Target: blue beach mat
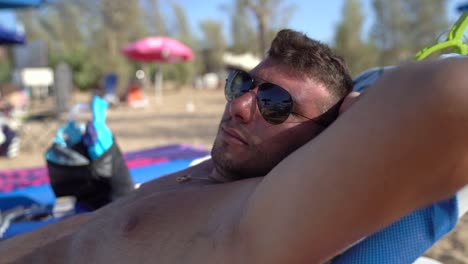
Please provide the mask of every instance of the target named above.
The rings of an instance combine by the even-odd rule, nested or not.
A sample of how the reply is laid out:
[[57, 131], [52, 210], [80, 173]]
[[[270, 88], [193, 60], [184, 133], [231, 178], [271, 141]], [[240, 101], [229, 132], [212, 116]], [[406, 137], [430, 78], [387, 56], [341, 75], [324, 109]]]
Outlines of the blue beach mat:
[[[174, 144], [131, 152], [124, 154], [125, 160], [130, 172], [133, 182], [137, 185], [186, 168], [195, 160], [209, 154], [209, 151], [200, 147], [184, 144]], [[54, 192], [51, 187], [47, 174], [47, 170], [44, 166], [40, 168], [9, 170], [0, 171], [0, 211], [6, 211], [11, 210], [20, 206], [25, 207], [29, 207], [33, 205], [37, 205], [50, 210], [54, 206], [56, 199]], [[12, 224], [3, 232], [3, 239], [32, 230], [40, 226], [46, 225], [57, 220], [53, 218], [45, 221], [23, 221]]]

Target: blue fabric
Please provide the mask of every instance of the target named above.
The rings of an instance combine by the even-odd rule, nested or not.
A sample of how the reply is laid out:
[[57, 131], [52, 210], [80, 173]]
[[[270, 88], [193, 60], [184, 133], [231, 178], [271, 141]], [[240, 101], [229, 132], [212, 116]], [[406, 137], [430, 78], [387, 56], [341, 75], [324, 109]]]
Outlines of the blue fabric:
[[84, 135], [83, 136], [83, 142], [85, 146], [90, 146], [90, 147], [97, 144], [98, 142], [98, 137], [96, 129], [93, 123], [94, 122], [87, 122]]
[[[48, 183], [47, 185], [33, 186], [16, 190], [11, 192], [4, 193], [0, 192], [0, 210], [7, 210], [19, 206], [29, 206], [32, 204], [46, 205], [52, 207], [55, 202], [55, 196], [51, 187]], [[184, 159], [180, 160], [175, 160], [167, 162], [144, 166], [142, 167], [130, 169], [133, 182], [137, 184], [149, 181], [171, 173], [179, 171], [188, 167], [193, 160], [194, 159]]]
[[[59, 128], [53, 141], [53, 143], [55, 143], [62, 146], [72, 146], [80, 142], [82, 137], [82, 132], [80, 128], [76, 123], [75, 121], [69, 121], [67, 124], [60, 127]], [[66, 137], [63, 136], [66, 135]]]
[[35, 204], [43, 205], [52, 207], [55, 202], [55, 196], [51, 187], [48, 183], [47, 185], [33, 186], [15, 190], [11, 192], [4, 193], [0, 192], [0, 210], [7, 210], [19, 206], [29, 206]]
[[416, 211], [404, 217], [395, 223], [380, 231], [368, 237], [359, 243], [355, 245], [333, 260], [332, 264], [346, 264], [350, 263], [369, 264], [379, 263], [380, 264], [391, 264], [412, 263], [455, 226], [458, 218], [458, 207], [456, 195], [450, 199], [439, 202], [422, 209]]
[[66, 145], [68, 146], [72, 146], [77, 144], [81, 141], [82, 137], [82, 129], [77, 125], [75, 121], [69, 121], [65, 127], [64, 126], [63, 134], [64, 132], [67, 136], [66, 141]]
[[148, 166], [144, 166], [136, 168], [131, 169], [131, 173], [132, 177], [134, 183], [138, 184], [139, 183], [143, 183], [162, 176], [165, 175], [176, 172], [188, 167], [193, 160], [194, 159], [185, 159], [181, 160], [177, 160]]
[[[20, 206], [28, 207], [34, 204], [43, 205], [52, 208], [56, 199], [53, 191], [50, 185], [43, 185], [39, 186], [29, 187], [6, 193], [0, 193], [0, 210], [8, 210]], [[183, 169], [189, 166], [193, 159], [180, 159], [182, 160], [177, 160], [145, 166], [131, 169], [132, 178], [134, 183], [142, 183]], [[37, 228], [48, 225], [49, 224], [60, 220], [63, 218], [53, 218], [43, 221], [25, 221], [12, 223], [3, 235], [3, 240], [19, 234], [31, 231]], [[75, 207], [75, 213], [81, 213], [87, 211], [79, 207]]]
[[93, 115], [93, 119], [92, 123], [88, 123], [86, 129], [85, 134], [83, 137], [84, 142], [88, 149], [88, 154], [91, 159], [94, 160], [99, 157], [112, 146], [113, 142], [112, 134], [109, 128], [105, 125], [106, 119], [106, 112], [109, 104], [105, 100], [98, 96], [94, 96], [92, 100], [91, 106]]
[[463, 3], [465, 4], [459, 4], [457, 7], [457, 11], [460, 12], [464, 12], [468, 11], [468, 3]]
[[25, 36], [24, 32], [20, 32], [15, 30], [8, 29], [0, 25], [0, 45], [19, 44], [25, 44], [26, 40], [26, 36]]
[[[88, 155], [91, 160], [95, 160], [107, 151], [112, 146], [114, 141], [112, 133], [106, 124], [106, 114], [109, 103], [99, 96], [94, 96], [91, 103], [91, 108], [93, 116], [93, 120], [87, 123], [83, 133], [82, 134], [83, 129], [72, 120], [65, 125], [59, 128], [54, 139], [54, 143], [64, 147], [71, 147], [82, 141], [87, 148]], [[54, 162], [59, 164], [60, 156], [59, 158], [51, 148], [45, 154], [46, 160]]]
[[[458, 217], [458, 207], [456, 195], [450, 199], [433, 204], [425, 208], [416, 211], [402, 218], [398, 221], [384, 229], [368, 237], [359, 243], [355, 245], [333, 260], [332, 264], [355, 263], [364, 264], [377, 263], [381, 264], [400, 263], [412, 263], [426, 251], [444, 235], [448, 233], [456, 224]], [[368, 70], [356, 76], [353, 80], [353, 91], [362, 92], [372, 85], [386, 72], [395, 68], [395, 66], [388, 66], [384, 67], [376, 67]], [[452, 54], [447, 54], [440, 57], [442, 58], [455, 56]]]
[[32, 7], [36, 7], [42, 4], [43, 2], [43, 0], [0, 0], [0, 9], [20, 8]]
[[106, 94], [115, 94], [115, 91], [117, 87], [118, 81], [118, 77], [117, 75], [113, 73], [108, 73], [104, 78], [104, 89]]

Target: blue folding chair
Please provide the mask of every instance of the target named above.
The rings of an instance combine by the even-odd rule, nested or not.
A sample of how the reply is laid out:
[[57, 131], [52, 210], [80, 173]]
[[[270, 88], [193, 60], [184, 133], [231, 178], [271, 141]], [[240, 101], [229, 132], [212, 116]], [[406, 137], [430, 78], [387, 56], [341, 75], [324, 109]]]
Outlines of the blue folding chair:
[[119, 100], [117, 95], [118, 77], [117, 75], [113, 73], [108, 73], [104, 78], [103, 83], [104, 93], [103, 98], [112, 105], [114, 105], [118, 104]]

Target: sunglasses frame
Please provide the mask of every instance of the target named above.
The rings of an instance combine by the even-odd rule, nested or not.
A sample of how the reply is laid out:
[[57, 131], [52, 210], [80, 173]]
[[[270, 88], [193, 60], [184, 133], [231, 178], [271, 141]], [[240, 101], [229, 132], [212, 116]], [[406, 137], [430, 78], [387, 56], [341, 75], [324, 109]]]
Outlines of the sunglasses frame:
[[[327, 127], [337, 118], [339, 113], [339, 109], [344, 98], [337, 103], [324, 113], [317, 117], [313, 118], [308, 117], [293, 111], [294, 101], [291, 95], [287, 90], [282, 87], [278, 85], [259, 78], [255, 78], [247, 72], [242, 70], [235, 69], [230, 72], [226, 80], [225, 89], [224, 89], [226, 100], [230, 102], [250, 91], [258, 87], [258, 93], [256, 94], [256, 98], [257, 106], [261, 113], [264, 120], [271, 124], [276, 125], [286, 122], [286, 121], [291, 114], [298, 115], [312, 121], [318, 125], [322, 127]], [[291, 101], [291, 104], [289, 108], [289, 112], [286, 117], [279, 122], [272, 121], [267, 118], [263, 113], [263, 105], [260, 101], [259, 94], [262, 90], [262, 86], [265, 87], [266, 85], [275, 87], [286, 93], [289, 97]], [[232, 95], [228, 95], [228, 87], [233, 85], [232, 82], [236, 78], [238, 74], [242, 74], [241, 78], [248, 77], [249, 83], [248, 89], [244, 91], [238, 91], [236, 94], [231, 87], [229, 90], [232, 91]], [[260, 83], [255, 79], [259, 79], [263, 82]]]

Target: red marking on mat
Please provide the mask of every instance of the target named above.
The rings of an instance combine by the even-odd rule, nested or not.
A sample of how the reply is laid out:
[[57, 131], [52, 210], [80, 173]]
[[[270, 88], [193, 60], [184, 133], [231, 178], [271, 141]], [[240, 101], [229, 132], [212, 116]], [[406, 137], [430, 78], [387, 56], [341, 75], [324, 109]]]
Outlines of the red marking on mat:
[[171, 161], [167, 158], [137, 158], [139, 159], [130, 160], [126, 161], [126, 164], [129, 169], [132, 168], [144, 166], [149, 165], [165, 163]]

